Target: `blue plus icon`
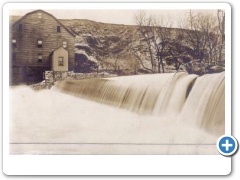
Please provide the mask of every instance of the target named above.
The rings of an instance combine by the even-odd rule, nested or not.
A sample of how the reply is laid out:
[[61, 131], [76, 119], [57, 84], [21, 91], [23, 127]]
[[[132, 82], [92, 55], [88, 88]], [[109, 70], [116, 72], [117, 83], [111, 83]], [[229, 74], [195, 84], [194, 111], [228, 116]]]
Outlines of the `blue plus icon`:
[[217, 144], [217, 148], [220, 153], [225, 156], [229, 156], [235, 153], [238, 147], [238, 144], [236, 139], [232, 136], [222, 136], [218, 139]]

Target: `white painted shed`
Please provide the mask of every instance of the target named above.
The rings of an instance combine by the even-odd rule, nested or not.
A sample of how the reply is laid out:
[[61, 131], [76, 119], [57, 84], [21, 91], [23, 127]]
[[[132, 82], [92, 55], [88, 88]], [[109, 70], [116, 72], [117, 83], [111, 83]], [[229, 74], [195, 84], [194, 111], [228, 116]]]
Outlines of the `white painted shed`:
[[52, 56], [52, 71], [68, 71], [68, 51], [62, 47], [61, 47], [57, 48], [57, 49], [53, 51]]

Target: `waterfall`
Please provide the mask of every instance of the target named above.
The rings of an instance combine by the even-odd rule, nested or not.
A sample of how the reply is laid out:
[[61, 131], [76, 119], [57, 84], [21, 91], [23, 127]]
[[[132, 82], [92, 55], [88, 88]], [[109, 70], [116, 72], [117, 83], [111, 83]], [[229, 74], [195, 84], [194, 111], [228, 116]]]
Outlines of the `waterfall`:
[[224, 134], [225, 114], [225, 72], [206, 75], [200, 77], [196, 75], [189, 75], [186, 73], [181, 72], [176, 74], [169, 73], [163, 74], [143, 75], [98, 79], [70, 80], [61, 81], [57, 82], [54, 89], [83, 98], [89, 99], [95, 101], [120, 108], [129, 110], [137, 113], [170, 118], [174, 118], [201, 128], [213, 134], [220, 135]]
[[223, 71], [222, 73], [212, 74], [205, 75], [197, 78], [195, 83], [188, 97], [181, 113], [181, 116], [185, 118], [188, 123], [192, 123], [198, 126], [212, 132], [212, 133], [220, 135], [224, 134], [225, 122], [225, 74]]

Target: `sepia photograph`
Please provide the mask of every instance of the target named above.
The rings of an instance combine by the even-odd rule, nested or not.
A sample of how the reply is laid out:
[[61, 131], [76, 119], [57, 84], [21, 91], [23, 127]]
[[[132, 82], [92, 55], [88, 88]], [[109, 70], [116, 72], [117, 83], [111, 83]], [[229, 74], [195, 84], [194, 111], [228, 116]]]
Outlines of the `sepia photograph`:
[[73, 9], [9, 9], [9, 16], [9, 119], [9, 155], [16, 155], [219, 155], [216, 145], [217, 139], [225, 133], [225, 9], [151, 9], [79, 9]]

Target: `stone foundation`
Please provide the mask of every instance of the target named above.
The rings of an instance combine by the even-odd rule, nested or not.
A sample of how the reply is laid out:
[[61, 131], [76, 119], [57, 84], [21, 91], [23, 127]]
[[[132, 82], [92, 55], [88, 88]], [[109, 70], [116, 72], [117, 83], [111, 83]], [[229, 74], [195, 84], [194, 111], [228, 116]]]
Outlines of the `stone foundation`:
[[115, 77], [118, 75], [114, 74], [110, 74], [105, 72], [99, 73], [75, 73], [72, 71], [45, 71], [45, 84], [46, 88], [52, 88], [50, 87], [54, 85], [54, 82], [61, 80], [70, 79], [77, 79], [75, 80], [85, 79], [100, 78]]

